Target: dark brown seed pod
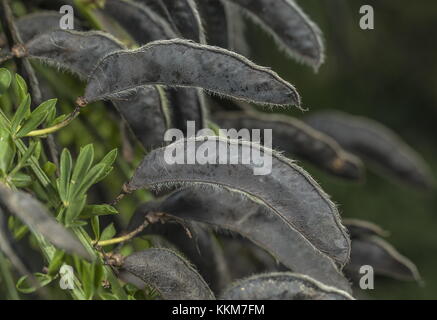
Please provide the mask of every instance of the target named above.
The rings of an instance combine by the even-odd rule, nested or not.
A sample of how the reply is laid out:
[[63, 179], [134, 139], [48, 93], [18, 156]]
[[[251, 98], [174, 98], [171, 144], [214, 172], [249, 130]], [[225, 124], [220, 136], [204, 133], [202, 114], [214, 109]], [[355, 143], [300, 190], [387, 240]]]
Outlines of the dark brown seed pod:
[[141, 45], [157, 40], [177, 38], [177, 34], [167, 22], [151, 9], [137, 2], [117, 0], [107, 0], [104, 7], [103, 11], [105, 14], [110, 16], [115, 20]]
[[198, 44], [185, 40], [175, 39], [173, 40], [152, 42], [137, 50], [116, 52], [103, 58], [90, 76], [85, 94], [86, 100], [90, 102], [107, 99], [124, 94], [136, 88], [147, 85], [156, 84], [179, 87], [195, 87], [205, 89], [217, 94], [268, 105], [295, 105], [300, 106], [300, 99], [294, 87], [282, 79], [275, 73], [268, 69], [257, 66], [241, 56], [223, 49]]
[[312, 127], [330, 136], [348, 151], [357, 155], [401, 180], [418, 187], [429, 188], [433, 185], [433, 179], [429, 169], [422, 158], [396, 135], [394, 132], [373, 120], [367, 118], [345, 114], [345, 113], [334, 111], [319, 112], [309, 116], [304, 120]]
[[259, 25], [271, 35], [272, 35], [279, 47], [283, 49], [286, 53], [311, 66], [317, 70], [324, 61], [324, 47], [320, 30], [293, 0], [224, 0], [232, 2], [243, 8], [250, 18]]
[[49, 214], [41, 203], [28, 194], [20, 191], [13, 191], [4, 185], [0, 183], [0, 200], [3, 206], [12, 214], [16, 216], [33, 231], [38, 233], [58, 248], [72, 254], [76, 254], [86, 259], [90, 259], [90, 256], [81, 243]]
[[414, 263], [402, 255], [391, 245], [384, 240], [376, 236], [368, 236], [368, 237], [353, 239], [352, 242], [351, 259], [349, 264], [345, 266], [344, 270], [347, 276], [356, 281], [357, 281], [363, 276], [360, 273], [360, 268], [365, 265], [373, 267], [375, 274], [389, 277], [400, 280], [409, 281], [420, 281], [420, 275]]
[[[59, 22], [62, 16], [63, 15], [56, 11], [40, 11], [23, 16], [17, 20], [17, 26], [24, 44], [26, 43], [38, 35], [49, 32], [49, 31], [60, 30], [60, 26]], [[74, 30], [80, 31], [82, 27], [79, 20], [75, 19], [74, 22]]]
[[156, 289], [164, 300], [211, 300], [215, 299], [213, 294], [203, 279], [191, 265], [183, 258], [171, 250], [154, 248], [135, 253], [127, 257], [123, 263], [122, 270], [126, 271], [140, 279], [146, 284]]
[[272, 273], [253, 276], [235, 283], [222, 294], [221, 299], [228, 300], [353, 300], [352, 296], [345, 292], [335, 288], [327, 286], [307, 276], [294, 273]]
[[228, 129], [232, 128], [239, 130], [244, 128], [249, 130], [258, 129], [262, 130], [271, 129], [273, 134], [272, 138], [273, 148], [279, 151], [285, 151], [287, 155], [293, 155], [311, 163], [334, 175], [344, 178], [354, 180], [358, 180], [362, 179], [364, 173], [363, 166], [360, 160], [347, 152], [336, 142], [330, 137], [310, 127], [300, 120], [282, 115], [265, 114], [253, 111], [247, 112], [225, 112], [214, 114], [213, 119], [221, 128]]
[[[144, 188], [155, 190], [167, 186], [174, 186], [178, 184], [202, 184], [223, 187], [227, 187], [238, 190], [264, 204], [272, 209], [298, 231], [305, 235], [307, 239], [323, 252], [328, 254], [342, 265], [346, 263], [349, 257], [349, 238], [344, 228], [341, 224], [337, 209], [320, 187], [306, 172], [291, 161], [273, 151], [249, 142], [209, 136], [176, 141], [167, 147], [154, 150], [144, 158], [126, 187], [129, 192]], [[206, 151], [219, 150], [214, 155], [214, 159], [204, 164], [200, 164], [194, 161], [192, 165], [172, 163], [168, 163], [167, 157], [173, 152], [188, 154], [185, 163], [190, 162], [189, 158]], [[256, 170], [265, 165], [272, 166], [265, 169], [269, 172], [260, 172]], [[322, 239], [319, 235], [329, 235], [329, 239]], [[237, 164], [223, 164], [231, 161]], [[225, 157], [232, 160], [224, 161]], [[251, 155], [250, 159], [245, 155]], [[238, 153], [234, 152], [237, 147]]]

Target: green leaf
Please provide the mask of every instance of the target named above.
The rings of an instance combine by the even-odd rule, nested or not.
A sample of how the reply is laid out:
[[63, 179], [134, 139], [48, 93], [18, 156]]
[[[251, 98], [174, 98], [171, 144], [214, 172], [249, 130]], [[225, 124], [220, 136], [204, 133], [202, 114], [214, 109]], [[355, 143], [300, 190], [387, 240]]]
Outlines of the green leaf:
[[25, 118], [30, 112], [31, 99], [29, 94], [25, 94], [27, 95], [22, 99], [20, 104], [18, 108], [11, 121], [11, 131], [13, 134], [16, 133], [20, 125]]
[[[89, 170], [91, 166], [94, 159], [94, 149], [92, 144], [89, 144], [82, 148], [76, 162], [72, 176], [71, 181], [71, 193], [75, 193], [77, 186], [79, 186], [81, 180], [85, 177]], [[75, 199], [73, 197], [71, 200]]]
[[110, 166], [112, 166], [115, 161], [117, 157], [118, 151], [117, 149], [112, 149], [100, 162], [101, 164], [105, 164], [109, 167]]
[[25, 98], [28, 94], [28, 89], [26, 81], [18, 74], [16, 74], [15, 77], [16, 82], [17, 86], [17, 93], [19, 101], [21, 101], [25, 99]]
[[49, 161], [47, 161], [43, 166], [43, 170], [49, 178], [55, 177], [56, 170], [57, 168], [55, 164]]
[[29, 160], [36, 150], [38, 145], [41, 142], [37, 141], [39, 142], [31, 142], [29, 146], [21, 157], [17, 164], [14, 168], [10, 174], [13, 175], [21, 169], [27, 165], [27, 161]]
[[13, 163], [14, 157], [15, 159], [16, 148], [14, 143], [9, 133], [9, 132], [2, 127], [0, 127], [0, 170], [6, 175], [11, 167]]
[[34, 110], [31, 114], [29, 118], [20, 129], [16, 135], [18, 137], [23, 137], [32, 131], [36, 129], [47, 117], [55, 108], [58, 99], [52, 99], [43, 103]]
[[3, 68], [0, 68], [0, 95], [2, 95], [7, 92], [7, 91], [9, 88], [11, 83], [12, 77], [10, 73], [7, 69]]
[[59, 195], [64, 205], [68, 206], [68, 202], [69, 198], [68, 199], [69, 189], [69, 185], [71, 174], [73, 163], [71, 155], [68, 149], [64, 149], [61, 155], [60, 166], [60, 176], [58, 180], [58, 187]]
[[[18, 281], [16, 285], [17, 290], [23, 293], [27, 294], [35, 292], [38, 288], [32, 286], [27, 283], [28, 276], [22, 276]], [[52, 282], [53, 278], [50, 276], [46, 274], [40, 273], [35, 273], [34, 276], [35, 278], [38, 282], [41, 288], [47, 285]]]
[[84, 195], [82, 197], [71, 202], [67, 208], [65, 216], [65, 222], [67, 226], [71, 226], [79, 216], [83, 209], [86, 203], [86, 198], [88, 198]]
[[100, 241], [108, 240], [112, 238], [116, 235], [116, 231], [114, 226], [112, 222], [111, 224], [106, 227], [103, 231], [100, 237]]
[[94, 284], [95, 288], [99, 288], [102, 284], [102, 282], [104, 279], [105, 273], [103, 265], [99, 263], [96, 263], [94, 267]]
[[114, 215], [119, 213], [115, 207], [105, 204], [101, 205], [86, 205], [80, 216], [81, 219], [87, 219], [91, 218], [95, 216], [110, 215]]
[[71, 199], [75, 199], [86, 193], [91, 186], [101, 180], [102, 176], [104, 175], [107, 170], [107, 166], [104, 164], [97, 164], [90, 170], [88, 172], [78, 183], [75, 188], [74, 192], [71, 192]]
[[22, 188], [23, 188], [27, 187], [31, 185], [33, 181], [31, 177], [29, 175], [19, 172], [17, 172], [12, 176], [11, 180], [15, 187]]
[[65, 253], [63, 251], [59, 250], [57, 250], [54, 255], [50, 264], [48, 268], [47, 274], [50, 276], [54, 277], [58, 273], [61, 266], [63, 262]]
[[93, 264], [88, 264], [90, 263], [83, 262], [82, 264], [81, 279], [86, 299], [91, 299], [94, 295], [94, 268]]
[[97, 216], [95, 216], [91, 218], [91, 225], [95, 238], [95, 239], [99, 240], [100, 238], [100, 224], [99, 217]]

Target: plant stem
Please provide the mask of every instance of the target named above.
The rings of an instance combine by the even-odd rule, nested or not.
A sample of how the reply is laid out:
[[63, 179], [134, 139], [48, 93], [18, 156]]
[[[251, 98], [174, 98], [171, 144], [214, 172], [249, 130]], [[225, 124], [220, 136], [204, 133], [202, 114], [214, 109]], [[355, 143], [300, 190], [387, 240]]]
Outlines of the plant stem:
[[80, 112], [80, 108], [76, 107], [75, 109], [66, 119], [59, 123], [51, 127], [32, 131], [27, 134], [26, 137], [34, 137], [41, 136], [53, 133], [65, 127], [69, 124], [78, 116]]
[[95, 245], [102, 247], [125, 242], [130, 240], [136, 236], [140, 233], [149, 225], [149, 221], [145, 220], [142, 225], [133, 231], [123, 236], [107, 240], [106, 240], [95, 242]]

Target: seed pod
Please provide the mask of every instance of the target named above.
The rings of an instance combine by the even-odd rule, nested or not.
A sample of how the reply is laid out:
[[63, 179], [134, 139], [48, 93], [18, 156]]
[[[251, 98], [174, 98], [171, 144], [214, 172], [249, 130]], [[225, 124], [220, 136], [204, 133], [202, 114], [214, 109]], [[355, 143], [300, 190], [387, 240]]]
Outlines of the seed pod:
[[286, 53], [311, 66], [317, 70], [324, 61], [324, 47], [320, 30], [306, 15], [298, 5], [293, 0], [224, 0], [230, 1], [243, 8], [245, 12], [255, 23], [259, 25], [271, 35], [277, 43], [280, 48], [284, 49]]
[[206, 43], [205, 36], [202, 24], [195, 0], [163, 0], [171, 16], [174, 23], [184, 38], [188, 39], [204, 44]]
[[57, 30], [39, 35], [26, 44], [27, 52], [29, 57], [71, 72], [83, 79], [85, 79], [101, 58], [112, 52], [121, 50], [124, 46], [108, 34], [98, 31], [82, 32], [61, 30]]
[[[230, 280], [226, 262], [223, 253], [222, 249], [215, 238], [212, 232], [205, 227], [193, 222], [189, 222], [183, 225], [171, 223], [162, 224], [158, 223], [149, 226], [142, 234], [148, 234], [147, 239], [150, 240], [149, 236], [154, 236], [158, 235], [158, 238], [152, 238], [152, 246], [162, 247], [171, 249], [175, 249], [180, 252], [191, 262], [195, 265], [201, 275], [214, 292], [218, 292], [222, 290]], [[134, 230], [143, 223], [148, 212], [154, 212], [158, 206], [156, 202], [148, 202], [139, 207], [136, 211], [129, 224], [129, 230]]]
[[[59, 22], [62, 16], [63, 15], [56, 11], [40, 11], [33, 13], [29, 14], [22, 17], [17, 20], [17, 26], [20, 33], [22, 39], [25, 44], [36, 36], [47, 32], [56, 30], [60, 30], [60, 26]], [[75, 19], [74, 24], [75, 30], [81, 30], [82, 28], [79, 21]]]
[[365, 237], [374, 235], [384, 237], [388, 236], [389, 233], [381, 228], [381, 227], [371, 222], [355, 219], [344, 219], [343, 222], [344, 225], [348, 230], [352, 239]]
[[202, 93], [199, 89], [187, 88], [167, 88], [165, 92], [169, 100], [169, 104], [172, 115], [171, 114], [172, 122], [172, 127], [182, 130], [185, 134], [187, 131], [187, 121], [193, 121], [196, 127], [194, 132], [207, 127], [206, 120], [206, 116], [207, 112], [201, 97]]
[[305, 118], [305, 121], [314, 128], [330, 136], [340, 144], [345, 149], [359, 156], [401, 180], [418, 187], [429, 188], [433, 183], [431, 174], [429, 169], [421, 157], [407, 145], [392, 131], [380, 124], [372, 120], [362, 117], [354, 116], [339, 112], [330, 111], [315, 114]]
[[157, 290], [162, 298], [166, 300], [213, 300], [214, 296], [210, 289], [202, 278], [192, 266], [184, 259], [171, 250], [165, 249], [149, 249], [144, 251], [135, 253], [125, 259], [122, 269], [132, 274]]
[[223, 49], [198, 44], [185, 40], [176, 39], [165, 41], [158, 41], [148, 44], [137, 50], [116, 52], [103, 58], [90, 76], [84, 98], [89, 102], [106, 99], [123, 94], [138, 87], [153, 84], [160, 84], [179, 87], [197, 87], [230, 97], [271, 105], [300, 105], [300, 99], [294, 87], [282, 79], [275, 73], [267, 69], [255, 65], [243, 57]]
[[169, 23], [173, 30], [178, 30], [172, 19], [172, 18], [168, 9], [164, 3], [163, 0], [134, 0], [134, 1], [143, 5], [149, 8], [160, 16], [168, 23]]
[[[126, 187], [126, 191], [134, 191], [143, 188], [156, 190], [167, 185], [173, 186], [179, 184], [201, 184], [226, 187], [238, 190], [264, 204], [273, 210], [295, 229], [300, 232], [316, 247], [343, 265], [347, 262], [349, 255], [349, 239], [346, 232], [341, 224], [337, 209], [320, 187], [305, 171], [288, 159], [281, 156], [273, 151], [249, 142], [209, 136], [179, 140], [164, 148], [156, 149], [145, 157]], [[204, 165], [195, 160], [203, 161], [202, 155], [207, 152], [209, 156]], [[180, 162], [172, 162], [171, 156], [175, 151]], [[181, 160], [180, 155], [187, 156]]]
[[382, 239], [376, 236], [370, 236], [363, 238], [353, 239], [352, 244], [351, 259], [349, 264], [345, 266], [345, 273], [352, 279], [358, 281], [362, 275], [359, 271], [362, 266], [367, 265], [373, 267], [375, 274], [389, 277], [400, 280], [409, 281], [420, 281], [420, 275], [415, 265], [407, 258], [403, 256], [391, 245]]
[[203, 1], [198, 1], [199, 9], [201, 16], [203, 19], [207, 37], [207, 43], [216, 46], [224, 48], [229, 48], [228, 37], [229, 33], [225, 8], [223, 4], [220, 0], [201, 0]]
[[146, 150], [150, 150], [163, 145], [164, 137], [168, 125], [167, 120], [168, 113], [165, 109], [165, 105], [166, 103], [160, 93], [160, 90], [155, 86], [149, 86], [140, 88], [133, 94], [123, 99], [115, 97], [111, 101], [128, 124], [134, 134]]
[[257, 129], [264, 130], [271, 129], [273, 134], [272, 139], [273, 148], [281, 151], [285, 151], [287, 155], [294, 155], [302, 159], [310, 162], [330, 173], [340, 177], [355, 180], [362, 178], [363, 174], [363, 167], [361, 161], [341, 148], [333, 139], [326, 135], [313, 129], [304, 123], [294, 118], [281, 115], [265, 114], [252, 111], [244, 112], [226, 112], [215, 114], [213, 117], [214, 121], [222, 128], [229, 129], [233, 128], [237, 130], [246, 128], [250, 130]]
[[76, 254], [86, 259], [90, 259], [90, 256], [80, 242], [48, 213], [42, 204], [31, 196], [21, 191], [13, 191], [4, 185], [0, 183], [0, 200], [2, 204], [10, 213], [15, 215], [32, 230], [44, 236], [47, 240], [60, 249], [72, 254]]
[[332, 287], [328, 287], [309, 277], [304, 275], [293, 273], [272, 273], [253, 276], [238, 282], [233, 285], [223, 293], [221, 299], [228, 300], [353, 300], [352, 296], [345, 292]]
[[178, 38], [175, 32], [167, 22], [152, 10], [141, 4], [136, 2], [117, 0], [107, 0], [104, 7], [103, 12], [111, 17], [115, 20], [141, 45], [152, 41], [165, 39]]

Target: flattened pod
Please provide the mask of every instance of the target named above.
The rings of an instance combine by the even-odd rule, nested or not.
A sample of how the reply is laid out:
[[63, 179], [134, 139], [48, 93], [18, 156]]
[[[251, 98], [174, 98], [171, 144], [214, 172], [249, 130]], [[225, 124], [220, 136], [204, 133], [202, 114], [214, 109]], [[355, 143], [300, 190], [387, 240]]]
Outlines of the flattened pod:
[[229, 33], [228, 28], [226, 13], [224, 5], [220, 0], [202, 0], [198, 2], [199, 9], [204, 22], [207, 38], [207, 43], [212, 45], [217, 46], [224, 48], [229, 48], [228, 37]]
[[163, 0], [171, 16], [174, 23], [184, 38], [192, 40], [204, 44], [206, 41], [205, 36], [197, 6], [195, 0]]
[[272, 273], [268, 274], [256, 275], [237, 282], [224, 292], [221, 299], [228, 300], [353, 300], [352, 296], [345, 292], [332, 287], [328, 287], [309, 277], [304, 275], [293, 273]]
[[101, 58], [110, 53], [122, 49], [124, 46], [108, 34], [98, 31], [82, 32], [62, 30], [58, 30], [39, 35], [26, 44], [27, 52], [29, 57], [60, 68], [68, 70], [84, 80], [94, 68], [97, 63]]
[[271, 129], [273, 134], [272, 139], [273, 148], [301, 158], [310, 162], [320, 167], [331, 174], [344, 178], [355, 180], [362, 178], [363, 174], [363, 167], [361, 161], [356, 157], [343, 150], [338, 143], [328, 136], [314, 129], [297, 119], [282, 115], [264, 114], [252, 111], [247, 112], [226, 112], [215, 114], [213, 118], [216, 123], [222, 128], [229, 129], [233, 128], [238, 130], [243, 129], [251, 130], [256, 129], [264, 130]]
[[407, 258], [403, 256], [392, 246], [381, 238], [374, 236], [369, 236], [371, 237], [353, 239], [352, 243], [351, 258], [350, 262], [344, 269], [347, 275], [354, 279], [359, 279], [363, 275], [359, 273], [361, 266], [368, 265], [373, 267], [375, 274], [391, 277], [395, 279], [409, 281], [420, 281], [420, 275], [415, 265]]
[[166, 300], [211, 300], [215, 299], [213, 294], [202, 278], [192, 266], [188, 262], [171, 250], [162, 249], [150, 249], [132, 254], [125, 259], [122, 269], [132, 274], [157, 290], [162, 298]]
[[166, 117], [167, 117], [165, 109], [164, 110], [165, 103], [156, 86], [148, 86], [137, 89], [135, 93], [124, 98], [120, 98], [114, 97], [111, 101], [128, 124], [130, 128], [145, 149], [149, 150], [163, 145], [164, 137], [166, 130], [168, 126]]
[[89, 102], [106, 99], [116, 95], [121, 95], [135, 88], [152, 84], [159, 84], [180, 87], [194, 87], [203, 88], [219, 94], [239, 99], [270, 105], [300, 105], [300, 99], [294, 87], [282, 79], [275, 73], [267, 69], [255, 65], [242, 56], [219, 48], [197, 44], [187, 40], [175, 39], [174, 40], [158, 41], [148, 44], [137, 50], [116, 52], [103, 58], [90, 76], [84, 98]]
[[[58, 12], [54, 11], [40, 11], [38, 12], [29, 14], [22, 17], [17, 20], [17, 26], [20, 33], [22, 39], [24, 43], [26, 43], [36, 36], [47, 32], [56, 30], [60, 30], [60, 20], [63, 15]], [[74, 30], [81, 30], [82, 28], [79, 21], [75, 19], [74, 22]]]
[[178, 38], [175, 32], [167, 22], [156, 13], [145, 6], [139, 3], [129, 1], [115, 0], [106, 0], [105, 6], [103, 10], [105, 14], [109, 15], [119, 23], [135, 40], [141, 44], [144, 44], [152, 41], [165, 39]]
[[[186, 221], [195, 221], [208, 224], [236, 232], [247, 238], [268, 252], [287, 267], [295, 271], [309, 275], [320, 281], [349, 291], [349, 283], [338, 270], [333, 260], [327, 255], [319, 251], [303, 236], [302, 232], [294, 227], [273, 209], [248, 196], [243, 195], [242, 191], [230, 190], [216, 187], [206, 189], [199, 186], [184, 189], [174, 193], [165, 199], [155, 210]], [[329, 239], [330, 235], [320, 234]]]
[[[156, 149], [145, 157], [126, 188], [129, 192], [143, 188], [157, 189], [166, 185], [187, 184], [202, 184], [228, 187], [248, 194], [272, 209], [292, 226], [306, 237], [314, 246], [330, 256], [342, 265], [348, 261], [350, 248], [350, 242], [347, 234], [341, 223], [337, 209], [320, 187], [304, 170], [288, 159], [281, 156], [273, 151], [248, 142], [209, 136], [205, 141], [205, 137], [193, 138], [177, 141], [164, 148]], [[178, 162], [174, 162], [174, 152]], [[204, 157], [208, 152], [208, 158]]]
[[20, 191], [13, 191], [4, 185], [0, 183], [0, 200], [10, 213], [15, 215], [32, 230], [39, 233], [55, 246], [60, 249], [72, 254], [76, 254], [87, 259], [91, 258], [80, 242], [48, 213], [41, 203], [28, 194]]
[[343, 222], [344, 225], [348, 230], [350, 234], [351, 238], [360, 238], [374, 235], [384, 237], [388, 236], [389, 232], [385, 231], [379, 226], [371, 222], [355, 219], [344, 219]]
[[252, 20], [264, 29], [271, 34], [280, 47], [284, 49], [286, 53], [317, 69], [324, 61], [324, 47], [320, 30], [306, 15], [294, 1], [290, 0], [224, 0], [232, 2], [242, 7]]
[[327, 111], [311, 115], [304, 120], [314, 128], [330, 136], [340, 144], [344, 148], [352, 153], [356, 154], [383, 169], [392, 175], [406, 182], [419, 187], [428, 188], [434, 183], [429, 169], [422, 158], [399, 138], [394, 132], [380, 124], [370, 119], [334, 111]]

